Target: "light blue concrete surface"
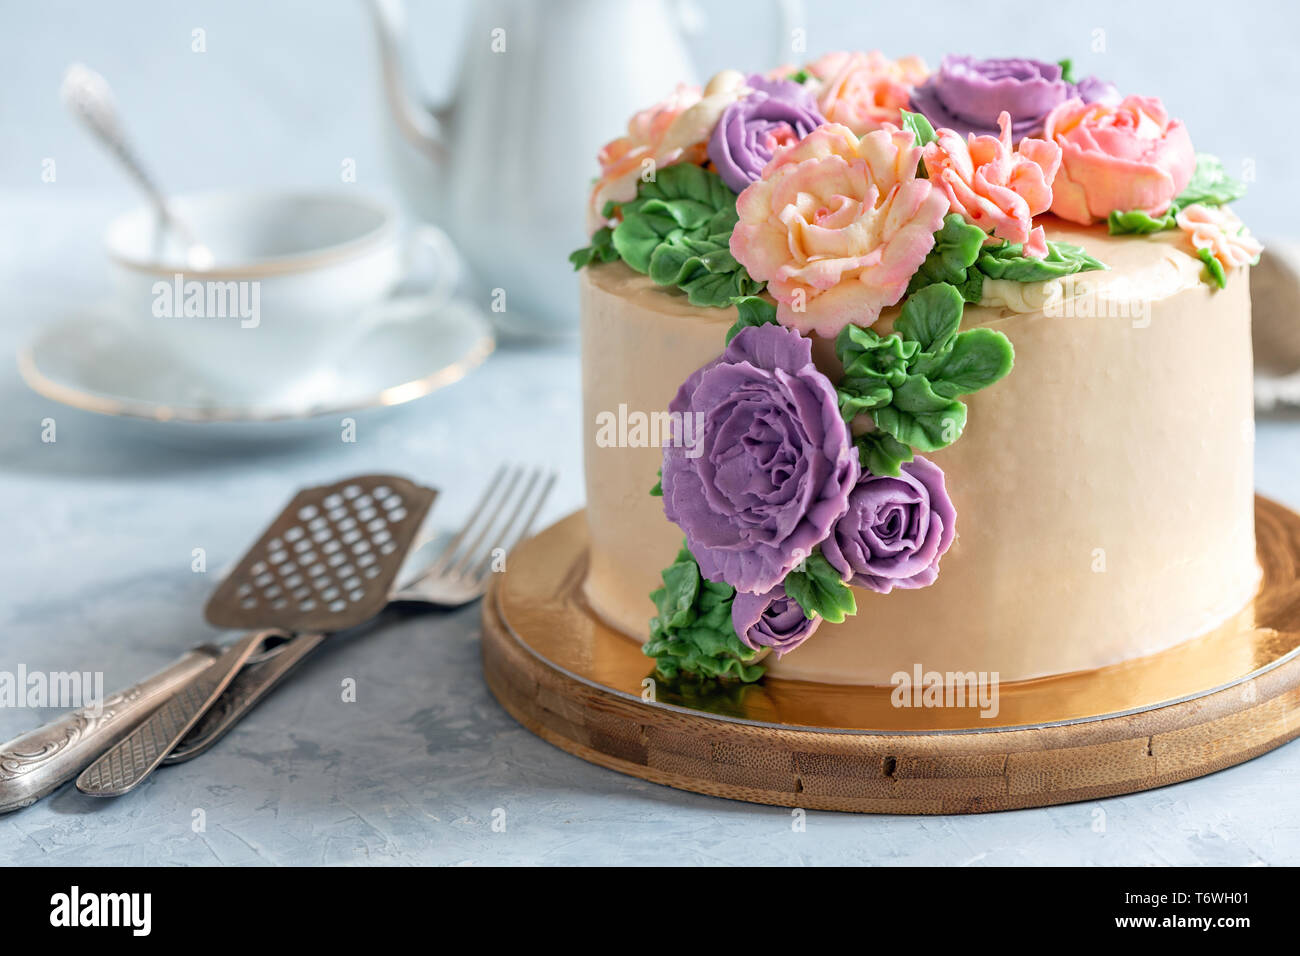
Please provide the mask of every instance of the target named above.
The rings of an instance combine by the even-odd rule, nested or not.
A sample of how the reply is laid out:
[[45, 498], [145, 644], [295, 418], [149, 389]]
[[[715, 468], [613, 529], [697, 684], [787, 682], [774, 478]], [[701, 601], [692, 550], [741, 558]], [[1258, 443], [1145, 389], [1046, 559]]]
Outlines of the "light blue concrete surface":
[[[587, 765], [530, 735], [499, 708], [483, 685], [478, 661], [477, 609], [413, 620], [365, 639], [328, 647], [211, 753], [185, 766], [163, 769], [136, 794], [118, 801], [95, 801], [67, 788], [32, 808], [0, 818], [0, 862], [31, 864], [310, 864], [610, 863], [1247, 864], [1300, 862], [1300, 748], [1296, 744], [1210, 777], [1153, 792], [1063, 807], [974, 817], [896, 818], [810, 813], [805, 833], [792, 832], [790, 812], [678, 792]], [[443, 526], [454, 526], [474, 500], [474, 483], [500, 458], [537, 458], [564, 471], [548, 519], [581, 505], [578, 363], [574, 350], [502, 351], [475, 375], [383, 424], [362, 427], [356, 445], [327, 442], [284, 452], [225, 456], [175, 452], [129, 439], [107, 422], [39, 399], [23, 387], [7, 361], [0, 374], [0, 668], [103, 669], [109, 688], [128, 683], [208, 634], [198, 616], [214, 577], [190, 572], [191, 548], [205, 547], [212, 569], [236, 558], [293, 487], [356, 472], [392, 469], [438, 485], [445, 493], [435, 512]], [[108, 207], [81, 197], [22, 199], [3, 194], [8, 221], [0, 236], [4, 312], [0, 348], [8, 355], [27, 331], [73, 302], [96, 298], [105, 282], [92, 228]], [[1300, 423], [1269, 421], [1258, 426], [1259, 489], [1300, 508]], [[49, 713], [0, 709], [0, 740], [39, 724]], [[58, 442], [41, 444], [39, 423], [48, 415], [58, 420]], [[357, 702], [341, 703], [340, 682], [357, 680]], [[204, 833], [191, 828], [196, 809], [207, 818]], [[505, 811], [505, 832], [491, 828], [497, 810]]]

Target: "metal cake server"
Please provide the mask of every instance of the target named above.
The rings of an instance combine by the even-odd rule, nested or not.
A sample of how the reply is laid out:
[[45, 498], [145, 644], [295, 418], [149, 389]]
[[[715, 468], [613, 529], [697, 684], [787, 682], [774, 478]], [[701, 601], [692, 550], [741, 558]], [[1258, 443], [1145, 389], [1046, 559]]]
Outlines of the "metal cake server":
[[[494, 554], [509, 551], [529, 533], [556, 480], [555, 473], [536, 470], [526, 474], [522, 467], [508, 470], [504, 466], [497, 471], [462, 528], [434, 555], [439, 542], [427, 541], [412, 553], [394, 591], [390, 594], [388, 608], [419, 609], [459, 607], [481, 596], [486, 590]], [[269, 655], [267, 660], [244, 667], [226, 690], [179, 745], [166, 756], [164, 764], [182, 763], [207, 751], [322, 643], [322, 635], [300, 634]], [[383, 615], [361, 626], [367, 629], [384, 621]]]
[[114, 796], [128, 792], [159, 766], [166, 755], [190, 730], [209, 706], [214, 702], [267, 636], [259, 631], [241, 638], [210, 666], [181, 687], [138, 727], [96, 760], [77, 777], [77, 786], [82, 792], [99, 796]]
[[91, 796], [120, 796], [136, 788], [184, 738], [262, 644], [285, 631], [310, 633], [319, 641], [325, 634], [349, 629], [376, 616], [388, 603], [388, 594], [437, 492], [403, 479], [384, 475], [366, 475], [299, 491], [216, 589], [205, 608], [205, 618], [215, 626], [278, 628], [252, 633], [237, 641], [215, 663], [183, 687], [143, 723], [82, 772], [76, 780], [78, 789]]

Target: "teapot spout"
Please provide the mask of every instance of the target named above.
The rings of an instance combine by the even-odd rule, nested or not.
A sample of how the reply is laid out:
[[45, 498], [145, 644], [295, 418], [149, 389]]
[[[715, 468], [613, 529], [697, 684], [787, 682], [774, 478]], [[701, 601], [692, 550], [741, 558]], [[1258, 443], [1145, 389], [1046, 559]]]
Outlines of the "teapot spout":
[[415, 94], [405, 56], [406, 12], [403, 0], [367, 0], [377, 37], [385, 98], [395, 122], [403, 137], [423, 153], [438, 161], [446, 159], [447, 147], [443, 129], [437, 114], [420, 101]]

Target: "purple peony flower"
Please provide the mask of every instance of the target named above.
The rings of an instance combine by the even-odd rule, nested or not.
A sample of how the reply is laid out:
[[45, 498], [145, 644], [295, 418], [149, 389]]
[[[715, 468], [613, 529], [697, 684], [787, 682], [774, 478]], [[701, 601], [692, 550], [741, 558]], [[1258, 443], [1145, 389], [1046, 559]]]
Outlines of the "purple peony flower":
[[821, 553], [847, 583], [887, 594], [895, 587], [910, 589], [928, 586], [938, 578], [939, 559], [948, 549], [954, 539], [956, 512], [947, 494], [942, 469], [920, 456], [902, 465], [898, 477], [878, 476], [865, 471], [850, 494], [848, 511], [837, 522], [830, 536], [822, 543]]
[[708, 155], [727, 186], [738, 193], [760, 177], [763, 169], [779, 148], [795, 143], [812, 130], [826, 122], [817, 109], [813, 95], [799, 83], [785, 80], [770, 80], [753, 73], [745, 82], [752, 92], [730, 104], [724, 111], [715, 127], [708, 146]]
[[665, 514], [682, 529], [705, 577], [758, 595], [769, 591], [823, 539], [847, 507], [848, 495], [858, 479], [858, 455], [838, 409], [835, 387], [811, 362], [811, 340], [778, 325], [763, 325], [740, 330], [719, 359], [692, 373], [669, 404], [678, 432], [689, 420], [702, 423], [691, 444], [678, 435], [664, 448], [662, 482]]
[[817, 628], [823, 619], [819, 616], [809, 619], [799, 604], [788, 596], [783, 586], [778, 584], [770, 591], [761, 595], [739, 592], [735, 595], [732, 606], [732, 623], [736, 634], [745, 645], [756, 650], [765, 647], [771, 647], [779, 657], [803, 643]]
[[1053, 108], [1075, 95], [1085, 102], [1118, 102], [1119, 96], [1114, 85], [1089, 76], [1076, 83], [1064, 81], [1061, 65], [1022, 58], [997, 58], [980, 60], [969, 56], [945, 56], [938, 71], [912, 93], [910, 110], [923, 114], [935, 128], [948, 127], [961, 134], [998, 135], [998, 115], [1005, 110], [1011, 114], [1013, 140], [1042, 134], [1045, 117]]

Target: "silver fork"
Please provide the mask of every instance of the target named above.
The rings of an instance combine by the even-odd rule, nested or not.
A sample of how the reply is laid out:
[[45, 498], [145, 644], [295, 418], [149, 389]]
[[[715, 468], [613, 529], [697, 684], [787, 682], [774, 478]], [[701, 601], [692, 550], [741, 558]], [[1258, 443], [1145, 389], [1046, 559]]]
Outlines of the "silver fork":
[[464, 525], [447, 544], [439, 556], [419, 577], [390, 596], [390, 604], [397, 602], [445, 608], [454, 608], [472, 602], [484, 594], [497, 563], [527, 534], [554, 485], [557, 475], [552, 471], [502, 466], [497, 471]]

